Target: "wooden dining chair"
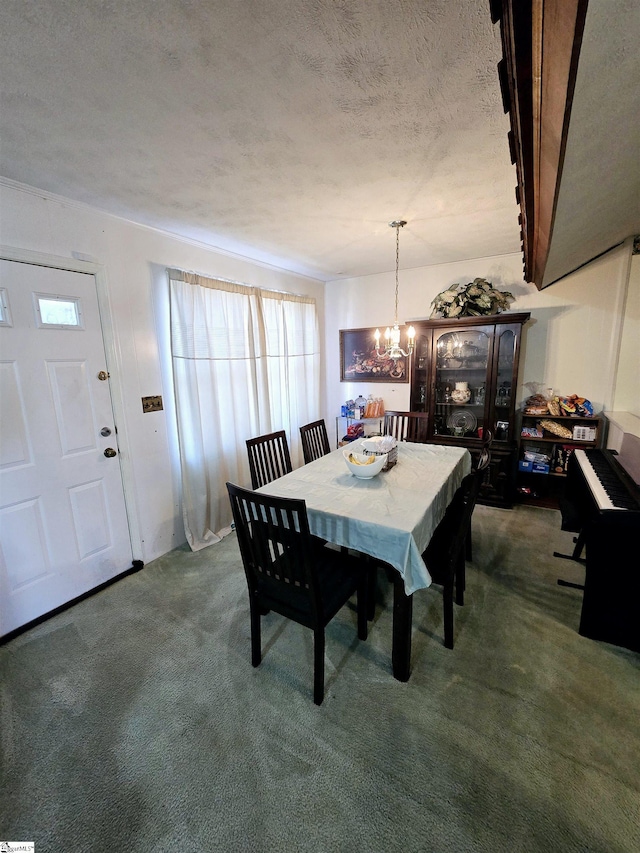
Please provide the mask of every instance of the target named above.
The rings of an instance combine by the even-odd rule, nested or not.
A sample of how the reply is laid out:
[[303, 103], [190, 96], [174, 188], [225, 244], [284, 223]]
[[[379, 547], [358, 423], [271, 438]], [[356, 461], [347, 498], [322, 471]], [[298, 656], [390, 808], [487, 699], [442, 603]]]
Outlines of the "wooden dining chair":
[[[477, 482], [477, 493], [475, 499], [476, 503], [478, 499], [486, 476], [490, 461], [490, 452], [493, 439], [493, 434], [491, 430], [485, 429], [483, 435], [483, 442], [478, 461], [472, 468], [472, 473], [477, 472], [480, 465], [481, 474]], [[470, 519], [465, 549], [466, 555], [466, 560], [471, 561], [473, 557], [472, 550], [472, 536], [471, 521]]]
[[434, 583], [443, 587], [444, 646], [450, 649], [454, 647], [453, 629], [454, 625], [453, 605], [455, 588], [455, 602], [460, 606], [464, 604], [464, 594], [466, 582], [466, 573], [465, 560], [468, 538], [471, 531], [471, 520], [484, 476], [490, 462], [490, 451], [486, 446], [481, 452], [477, 465], [463, 481], [447, 510], [443, 519], [437, 527], [427, 548], [422, 556]]
[[300, 433], [305, 465], [329, 453], [330, 448], [326, 426], [324, 418], [307, 424], [300, 428]]
[[418, 443], [427, 443], [428, 414], [424, 412], [416, 412], [386, 411], [384, 418], [383, 434], [393, 436], [399, 441], [406, 441]]
[[286, 434], [284, 430], [250, 439], [246, 441], [248, 453], [252, 488], [256, 489], [292, 471], [292, 467]]
[[252, 666], [257, 667], [261, 661], [261, 615], [274, 611], [312, 630], [314, 635], [314, 703], [320, 706], [324, 697], [325, 627], [353, 594], [357, 593], [357, 634], [362, 641], [367, 639], [367, 563], [358, 557], [342, 551], [326, 548], [310, 534], [305, 501], [258, 494], [227, 483], [234, 521], [248, 586], [250, 611]]

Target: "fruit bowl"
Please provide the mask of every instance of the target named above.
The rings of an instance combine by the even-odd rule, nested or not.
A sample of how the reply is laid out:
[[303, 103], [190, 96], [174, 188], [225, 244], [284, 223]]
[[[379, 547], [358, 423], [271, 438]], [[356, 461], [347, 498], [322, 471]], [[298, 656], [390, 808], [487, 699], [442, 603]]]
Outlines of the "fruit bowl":
[[368, 455], [351, 450], [347, 448], [343, 450], [343, 455], [347, 466], [351, 473], [359, 479], [370, 479], [378, 475], [386, 463], [388, 454], [376, 455]]

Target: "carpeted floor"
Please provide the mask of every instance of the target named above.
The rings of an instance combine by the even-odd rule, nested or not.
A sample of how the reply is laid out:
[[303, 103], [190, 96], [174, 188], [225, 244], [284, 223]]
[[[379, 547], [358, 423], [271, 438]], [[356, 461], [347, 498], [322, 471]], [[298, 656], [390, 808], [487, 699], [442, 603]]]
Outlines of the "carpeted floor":
[[578, 636], [581, 592], [557, 586], [556, 577], [582, 580], [580, 566], [552, 558], [553, 549], [571, 550], [571, 535], [560, 532], [557, 512], [521, 507], [511, 512], [478, 506], [474, 518], [474, 561], [469, 566], [465, 607], [456, 609], [455, 650], [442, 647], [442, 596], [438, 587], [415, 594], [412, 678], [403, 685], [390, 676], [392, 590], [380, 571], [376, 616], [366, 644], [356, 640], [354, 608], [347, 606], [330, 625], [327, 633], [326, 699], [319, 709], [312, 702], [312, 633], [273, 614], [263, 620], [264, 663], [256, 670], [250, 666], [248, 600], [235, 535], [195, 555], [183, 547], [0, 648], [2, 752], [1, 838], [35, 841], [35, 853], [72, 853], [176, 851], [183, 853], [310, 851], [343, 853], [514, 851], [631, 853], [640, 850], [640, 655]]

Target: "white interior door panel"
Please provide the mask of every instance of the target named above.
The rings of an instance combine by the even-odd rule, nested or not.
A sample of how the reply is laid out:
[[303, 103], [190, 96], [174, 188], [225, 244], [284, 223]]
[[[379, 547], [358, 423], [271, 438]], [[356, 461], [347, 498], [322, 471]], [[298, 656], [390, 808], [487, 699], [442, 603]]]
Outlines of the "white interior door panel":
[[[95, 280], [92, 275], [3, 260], [0, 264], [0, 285], [7, 308], [4, 323], [0, 322], [0, 636], [5, 634], [62, 605], [132, 567], [132, 553], [108, 378], [98, 378], [107, 374]], [[105, 457], [108, 447], [117, 453]], [[100, 435], [105, 427], [111, 434]]]

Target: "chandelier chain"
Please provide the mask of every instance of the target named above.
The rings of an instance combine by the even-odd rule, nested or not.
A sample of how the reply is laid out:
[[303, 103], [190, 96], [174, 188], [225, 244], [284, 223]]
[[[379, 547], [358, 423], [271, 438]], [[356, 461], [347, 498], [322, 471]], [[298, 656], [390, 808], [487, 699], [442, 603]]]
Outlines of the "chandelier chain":
[[378, 358], [390, 358], [396, 362], [402, 357], [406, 358], [410, 356], [414, 348], [415, 338], [415, 331], [412, 325], [407, 329], [407, 351], [400, 346], [400, 331], [398, 321], [399, 274], [399, 234], [400, 228], [407, 224], [405, 220], [394, 220], [388, 224], [396, 229], [395, 290], [395, 320], [393, 329], [387, 328], [385, 334], [386, 343], [382, 348], [380, 344], [380, 330], [376, 329], [374, 337], [376, 342], [375, 349]]
[[396, 262], [395, 285], [395, 323], [398, 324], [398, 291], [399, 269], [399, 237], [400, 223], [396, 223]]

